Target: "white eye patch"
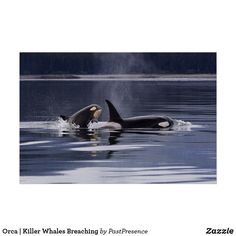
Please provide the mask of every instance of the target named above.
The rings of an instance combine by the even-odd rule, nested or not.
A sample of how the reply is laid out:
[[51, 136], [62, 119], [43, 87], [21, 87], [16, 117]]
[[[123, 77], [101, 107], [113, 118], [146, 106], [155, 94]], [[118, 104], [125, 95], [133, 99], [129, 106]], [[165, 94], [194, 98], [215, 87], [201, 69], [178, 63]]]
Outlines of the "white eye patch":
[[93, 115], [94, 118], [97, 119], [100, 117], [102, 111], [100, 110], [96, 110]]
[[96, 109], [96, 107], [94, 105], [91, 109], [90, 107], [90, 111], [95, 111]]
[[169, 126], [169, 122], [167, 121], [163, 121], [165, 122], [160, 122], [158, 125], [164, 128], [168, 127]]

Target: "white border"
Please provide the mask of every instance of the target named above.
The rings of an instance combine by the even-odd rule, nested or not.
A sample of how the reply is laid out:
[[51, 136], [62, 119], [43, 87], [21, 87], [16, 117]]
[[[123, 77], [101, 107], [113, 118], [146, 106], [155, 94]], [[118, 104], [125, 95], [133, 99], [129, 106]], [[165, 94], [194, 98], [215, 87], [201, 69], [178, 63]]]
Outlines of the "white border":
[[[138, 1], [126, 0], [115, 1], [103, 0], [99, 1], [61, 0], [42, 1], [20, 0], [1, 1], [0, 11], [1, 33], [1, 94], [1, 159], [0, 168], [1, 182], [0, 209], [1, 227], [12, 229], [19, 227], [71, 227], [80, 228], [84, 226], [91, 227], [110, 227], [149, 228], [151, 236], [164, 235], [189, 235], [194, 236], [205, 235], [205, 227], [233, 227], [236, 231], [235, 218], [235, 158], [234, 143], [235, 127], [234, 123], [235, 111], [235, 87], [233, 83], [235, 79], [235, 37], [234, 30], [235, 14], [234, 1], [208, 1], [204, 0], [192, 1], [188, 0], [172, 1]], [[26, 52], [39, 52], [43, 51], [56, 52], [151, 52], [217, 52], [218, 64], [217, 83], [218, 89], [217, 94], [218, 150], [217, 154], [218, 170], [218, 185], [212, 185], [32, 185], [19, 185], [19, 178], [19, 51]]]

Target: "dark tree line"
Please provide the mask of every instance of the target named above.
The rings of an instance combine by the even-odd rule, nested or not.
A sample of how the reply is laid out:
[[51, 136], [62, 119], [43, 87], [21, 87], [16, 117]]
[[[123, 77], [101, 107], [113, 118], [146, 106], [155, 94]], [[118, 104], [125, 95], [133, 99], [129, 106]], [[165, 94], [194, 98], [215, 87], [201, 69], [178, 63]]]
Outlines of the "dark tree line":
[[208, 74], [216, 73], [216, 53], [20, 53], [20, 75], [41, 74], [145, 74], [161, 74], [165, 73], [174, 74], [195, 74], [199, 73]]

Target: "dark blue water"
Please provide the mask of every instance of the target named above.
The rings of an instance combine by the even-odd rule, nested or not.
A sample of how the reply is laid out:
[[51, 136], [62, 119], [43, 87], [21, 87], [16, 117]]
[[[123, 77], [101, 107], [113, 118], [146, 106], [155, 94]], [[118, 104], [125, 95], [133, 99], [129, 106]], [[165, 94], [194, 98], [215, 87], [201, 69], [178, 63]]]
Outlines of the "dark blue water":
[[[216, 81], [210, 81], [116, 81], [56, 81], [20, 81], [20, 183], [216, 183]], [[56, 120], [59, 115], [69, 115], [92, 103], [96, 103], [103, 107], [103, 111], [100, 121], [108, 121], [108, 111], [105, 103], [105, 99], [111, 100], [120, 112], [123, 117], [154, 114], [171, 116], [175, 121], [174, 129], [167, 131], [159, 131], [154, 129], [144, 130], [126, 130], [121, 132], [107, 129], [92, 129], [75, 132], [65, 132], [64, 124]]]

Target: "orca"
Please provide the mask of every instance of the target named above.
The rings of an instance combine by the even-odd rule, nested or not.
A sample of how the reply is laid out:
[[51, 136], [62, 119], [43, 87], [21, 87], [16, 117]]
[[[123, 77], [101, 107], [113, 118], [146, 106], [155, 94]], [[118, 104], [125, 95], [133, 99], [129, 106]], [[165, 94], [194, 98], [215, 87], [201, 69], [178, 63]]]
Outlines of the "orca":
[[108, 106], [109, 110], [109, 115], [110, 117], [108, 123], [118, 125], [120, 129], [135, 128], [149, 128], [166, 129], [170, 129], [174, 124], [174, 122], [170, 117], [166, 116], [157, 116], [153, 115], [141, 116], [126, 118], [121, 118], [121, 117], [114, 106], [109, 100], [105, 100]]
[[69, 116], [60, 115], [59, 117], [67, 122], [72, 125], [79, 126], [79, 128], [88, 128], [88, 124], [91, 122], [98, 122], [98, 119], [101, 114], [102, 110], [102, 109], [99, 105], [95, 104], [90, 104], [92, 105], [87, 106], [84, 108]]

